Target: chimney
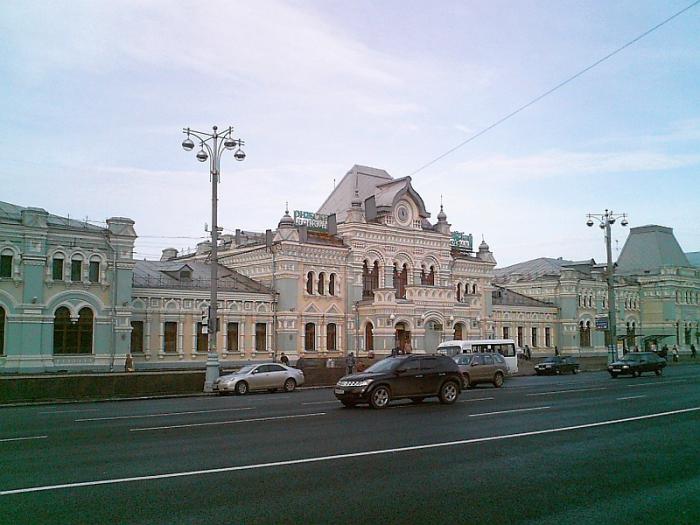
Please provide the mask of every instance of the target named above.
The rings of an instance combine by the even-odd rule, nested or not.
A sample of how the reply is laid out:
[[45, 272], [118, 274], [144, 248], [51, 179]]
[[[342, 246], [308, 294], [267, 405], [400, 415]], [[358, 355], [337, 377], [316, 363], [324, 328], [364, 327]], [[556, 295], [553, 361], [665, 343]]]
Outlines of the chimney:
[[174, 259], [178, 256], [178, 250], [174, 248], [167, 248], [162, 250], [162, 255], [160, 261], [168, 261]]

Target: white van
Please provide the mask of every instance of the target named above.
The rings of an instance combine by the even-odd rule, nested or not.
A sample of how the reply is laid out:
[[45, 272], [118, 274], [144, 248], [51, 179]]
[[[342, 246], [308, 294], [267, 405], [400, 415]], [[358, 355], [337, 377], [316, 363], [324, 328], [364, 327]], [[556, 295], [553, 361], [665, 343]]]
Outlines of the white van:
[[453, 357], [459, 354], [468, 353], [498, 352], [505, 358], [510, 374], [518, 372], [518, 362], [515, 341], [511, 339], [480, 339], [478, 340], [458, 340], [446, 341], [438, 345], [437, 353]]

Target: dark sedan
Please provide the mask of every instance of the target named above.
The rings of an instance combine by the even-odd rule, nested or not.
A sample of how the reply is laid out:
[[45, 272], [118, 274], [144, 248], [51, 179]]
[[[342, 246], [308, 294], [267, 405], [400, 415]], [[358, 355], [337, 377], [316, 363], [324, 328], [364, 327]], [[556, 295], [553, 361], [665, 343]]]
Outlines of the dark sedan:
[[577, 374], [580, 370], [580, 366], [576, 360], [570, 357], [553, 356], [546, 358], [535, 366], [534, 368], [537, 375], [570, 373]]
[[335, 397], [348, 408], [361, 403], [367, 403], [373, 408], [384, 408], [393, 399], [409, 398], [415, 403], [421, 402], [424, 398], [436, 396], [442, 404], [453, 404], [460, 395], [463, 379], [462, 375], [457, 364], [447, 356], [437, 355], [408, 355], [386, 358], [376, 363], [361, 373], [345, 376], [338, 381], [334, 390]]
[[632, 352], [626, 354], [619, 360], [612, 363], [608, 366], [608, 370], [612, 378], [616, 378], [619, 375], [628, 374], [634, 376], [640, 376], [644, 372], [654, 372], [657, 376], [661, 374], [663, 369], [666, 365], [666, 360], [651, 352]]

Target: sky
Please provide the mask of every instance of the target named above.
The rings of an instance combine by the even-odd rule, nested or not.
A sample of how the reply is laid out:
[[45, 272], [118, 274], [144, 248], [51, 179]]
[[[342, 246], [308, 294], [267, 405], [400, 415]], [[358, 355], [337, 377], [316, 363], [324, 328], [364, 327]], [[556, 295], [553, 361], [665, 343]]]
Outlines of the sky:
[[[224, 155], [219, 190], [219, 223], [227, 234], [238, 228], [257, 231], [276, 227], [288, 201], [290, 209], [315, 211], [354, 163], [384, 169], [396, 178], [409, 175], [435, 221], [442, 198], [451, 228], [485, 238], [501, 267], [539, 257], [606, 260], [603, 232], [586, 226], [587, 213], [626, 212], [631, 227], [655, 224], [672, 227], [684, 252], [700, 251], [700, 4], [514, 116], [424, 169], [419, 169], [472, 136], [691, 4], [693, 0], [576, 1], [476, 0], [430, 2], [407, 0], [244, 1], [23, 1], [4, 0], [0, 8], [0, 200], [74, 218], [101, 221], [113, 216], [133, 218], [138, 235], [135, 258], [159, 259], [163, 247], [187, 248], [207, 238], [205, 223], [211, 223], [211, 189], [207, 166], [181, 148], [182, 128], [232, 127], [246, 145], [244, 163]], [[629, 230], [613, 225], [614, 254], [621, 250]]]

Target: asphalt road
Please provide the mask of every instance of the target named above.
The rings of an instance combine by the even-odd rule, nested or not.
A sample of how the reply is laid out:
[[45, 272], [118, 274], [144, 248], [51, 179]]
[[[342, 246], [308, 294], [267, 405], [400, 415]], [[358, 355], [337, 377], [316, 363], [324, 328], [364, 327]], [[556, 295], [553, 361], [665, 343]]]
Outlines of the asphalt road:
[[448, 407], [430, 399], [420, 405], [398, 402], [384, 410], [342, 408], [329, 389], [229, 397], [205, 397], [0, 408], [0, 524], [86, 523], [210, 523], [579, 523], [700, 523], [700, 365], [668, 368], [662, 376], [611, 379], [606, 373], [586, 373], [573, 376], [511, 378], [501, 390], [486, 386], [463, 392], [458, 403]]

